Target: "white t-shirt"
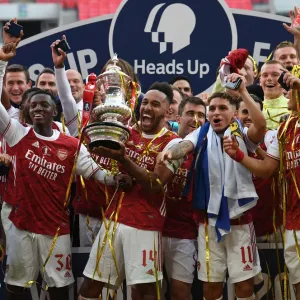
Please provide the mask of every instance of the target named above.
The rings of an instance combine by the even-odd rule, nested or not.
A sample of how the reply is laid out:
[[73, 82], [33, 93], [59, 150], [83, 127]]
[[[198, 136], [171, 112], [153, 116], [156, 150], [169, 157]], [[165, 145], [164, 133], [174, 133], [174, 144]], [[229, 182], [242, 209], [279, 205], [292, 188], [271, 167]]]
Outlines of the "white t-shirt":
[[270, 130], [266, 133], [265, 138], [265, 143], [267, 150], [267, 154], [268, 156], [277, 160], [281, 159], [280, 158], [279, 146], [277, 134], [278, 134], [278, 131], [276, 130]]

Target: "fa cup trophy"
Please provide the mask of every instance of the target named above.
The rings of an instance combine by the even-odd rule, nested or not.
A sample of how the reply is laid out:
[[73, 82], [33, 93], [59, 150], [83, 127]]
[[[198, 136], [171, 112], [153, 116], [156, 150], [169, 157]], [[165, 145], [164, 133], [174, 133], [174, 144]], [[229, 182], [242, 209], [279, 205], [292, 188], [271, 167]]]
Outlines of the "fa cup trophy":
[[98, 89], [105, 91], [105, 103], [101, 104], [94, 108], [91, 115], [93, 122], [86, 126], [83, 130], [83, 134], [86, 142], [90, 149], [101, 146], [112, 149], [120, 149], [120, 142], [124, 143], [128, 140], [130, 133], [128, 129], [128, 123], [132, 116], [131, 111], [133, 107], [128, 107], [133, 98], [138, 96], [140, 92], [140, 86], [136, 83], [134, 83], [130, 77], [121, 71], [121, 68], [117, 66], [118, 59], [116, 55], [112, 59], [113, 64], [103, 73], [99, 75], [97, 83]]

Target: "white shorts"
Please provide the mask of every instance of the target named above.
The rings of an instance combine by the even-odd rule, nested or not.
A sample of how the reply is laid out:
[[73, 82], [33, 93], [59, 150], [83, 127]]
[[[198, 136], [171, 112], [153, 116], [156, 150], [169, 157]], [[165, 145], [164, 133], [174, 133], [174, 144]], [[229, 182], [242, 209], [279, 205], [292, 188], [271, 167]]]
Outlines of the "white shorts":
[[276, 243], [277, 240], [277, 243], [282, 243], [283, 231], [282, 227], [278, 227], [276, 233], [274, 232], [271, 234], [266, 235], [262, 236], [256, 236], [256, 242], [259, 243]]
[[[256, 244], [254, 227], [252, 223], [244, 225], [237, 225], [231, 226], [231, 232], [225, 236], [224, 236], [222, 241], [218, 242], [215, 227], [208, 225], [209, 251], [209, 280], [212, 282], [224, 282], [228, 268], [229, 278], [231, 283], [237, 283], [255, 277], [261, 270], [258, 252]], [[208, 277], [206, 263], [206, 248], [205, 229], [203, 224], [200, 224], [199, 228], [198, 243], [198, 277], [200, 281], [208, 282]]]
[[8, 218], [13, 207], [5, 202], [3, 202], [1, 212], [1, 218], [2, 224], [6, 238], [6, 253], [8, 250], [8, 243], [9, 231], [12, 225], [12, 223], [10, 219]]
[[99, 231], [101, 227], [102, 221], [96, 218], [90, 217], [89, 218], [89, 224], [90, 229], [88, 228], [87, 223], [87, 216], [85, 215], [79, 214], [79, 223], [80, 243], [80, 247], [91, 247], [93, 244], [93, 240], [95, 240]]
[[[300, 261], [297, 252], [297, 247], [293, 230], [286, 230], [285, 233], [285, 237], [284, 254], [285, 262], [288, 268], [289, 272], [289, 278], [292, 284], [296, 284], [300, 282]], [[300, 230], [296, 230], [298, 231], [295, 231], [299, 247], [300, 247]]]
[[[163, 279], [161, 268], [161, 232], [153, 231], [140, 230], [120, 223], [116, 223], [115, 232], [112, 240], [111, 236], [114, 230], [114, 222], [112, 222], [108, 231], [108, 236], [106, 242], [102, 242], [107, 235], [104, 221], [102, 226], [93, 245], [88, 262], [83, 273], [86, 277], [109, 284], [113, 288], [117, 289], [122, 283], [126, 276], [127, 285], [131, 285], [145, 283], [152, 283], [156, 282], [156, 272], [159, 281]], [[109, 239], [112, 241], [113, 253], [109, 245]], [[97, 266], [97, 253], [100, 259]], [[108, 227], [110, 221], [106, 220]], [[154, 260], [156, 251], [156, 261]], [[115, 256], [116, 264], [114, 260]]]
[[167, 237], [163, 237], [163, 262], [166, 269], [167, 274], [168, 278], [170, 278], [181, 281], [187, 283], [193, 283], [195, 271], [197, 257], [196, 248], [196, 241], [188, 239], [180, 239]]
[[[40, 270], [42, 276], [43, 265], [48, 256], [54, 237], [45, 235], [37, 234], [22, 230], [20, 230], [12, 224], [9, 234], [10, 242], [10, 246], [8, 252], [5, 280], [6, 283], [11, 285], [25, 287], [30, 287], [29, 282], [36, 281]], [[44, 279], [49, 287], [63, 287], [72, 284], [74, 280], [72, 272], [71, 253], [71, 247], [70, 234], [66, 235], [58, 236], [54, 249], [45, 268]]]

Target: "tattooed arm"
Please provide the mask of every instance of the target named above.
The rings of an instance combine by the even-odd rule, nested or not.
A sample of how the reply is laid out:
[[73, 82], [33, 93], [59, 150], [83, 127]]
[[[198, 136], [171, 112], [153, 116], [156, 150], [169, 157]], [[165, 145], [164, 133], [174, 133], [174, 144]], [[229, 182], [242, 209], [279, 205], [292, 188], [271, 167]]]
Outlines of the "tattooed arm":
[[179, 143], [174, 145], [167, 150], [160, 153], [159, 154], [157, 157], [157, 163], [164, 163], [169, 160], [178, 160], [183, 158], [188, 154], [194, 150], [194, 146], [192, 142], [190, 141], [183, 141]]
[[192, 152], [195, 148], [198, 140], [201, 127], [200, 127], [189, 134], [181, 141], [171, 146], [170, 148], [163, 151], [157, 156], [157, 163], [162, 164], [166, 164], [167, 161], [183, 159], [186, 155]]

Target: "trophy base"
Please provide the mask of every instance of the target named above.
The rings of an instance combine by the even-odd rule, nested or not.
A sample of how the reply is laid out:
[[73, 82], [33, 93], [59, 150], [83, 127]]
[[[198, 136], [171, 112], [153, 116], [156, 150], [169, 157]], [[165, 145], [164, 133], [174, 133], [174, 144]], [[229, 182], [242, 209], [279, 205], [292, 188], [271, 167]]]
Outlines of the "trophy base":
[[83, 134], [86, 142], [90, 150], [92, 150], [97, 147], [105, 147], [111, 149], [116, 150], [120, 149], [120, 143], [125, 143], [129, 138], [130, 132], [125, 126], [121, 125], [111, 122], [95, 122], [90, 124], [83, 129]]

